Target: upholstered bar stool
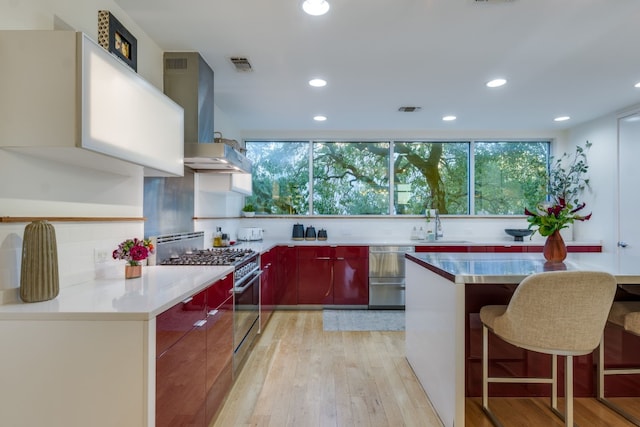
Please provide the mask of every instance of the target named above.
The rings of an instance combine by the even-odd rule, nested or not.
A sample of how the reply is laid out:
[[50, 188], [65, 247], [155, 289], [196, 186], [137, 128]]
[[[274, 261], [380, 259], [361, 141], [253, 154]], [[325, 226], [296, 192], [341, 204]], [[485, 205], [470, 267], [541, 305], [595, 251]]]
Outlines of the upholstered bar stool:
[[[626, 369], [624, 368], [606, 369], [604, 361], [605, 347], [604, 343], [605, 339], [603, 335], [599, 351], [598, 364], [598, 389], [597, 394], [598, 400], [637, 426], [640, 426], [640, 420], [606, 398], [604, 387], [605, 376], [612, 375], [623, 375], [640, 374], [640, 359], [638, 362], [638, 367]], [[613, 303], [608, 319], [609, 322], [623, 328], [626, 332], [640, 336], [640, 301], [623, 301]]]
[[[599, 345], [616, 290], [616, 282], [614, 277], [607, 273], [599, 272], [587, 272], [558, 271], [533, 274], [525, 278], [518, 286], [507, 306], [486, 306], [481, 309], [480, 316], [483, 326], [483, 358], [482, 362], [483, 378], [482, 407], [495, 426], [503, 425], [489, 409], [488, 388], [489, 383], [544, 383], [551, 384], [551, 407], [554, 413], [565, 421], [566, 426], [573, 426], [573, 356], [590, 354]], [[551, 355], [551, 376], [546, 378], [510, 378], [488, 377], [488, 345], [489, 331], [512, 345], [528, 350]], [[565, 356], [565, 405], [564, 416], [557, 408], [557, 355]]]

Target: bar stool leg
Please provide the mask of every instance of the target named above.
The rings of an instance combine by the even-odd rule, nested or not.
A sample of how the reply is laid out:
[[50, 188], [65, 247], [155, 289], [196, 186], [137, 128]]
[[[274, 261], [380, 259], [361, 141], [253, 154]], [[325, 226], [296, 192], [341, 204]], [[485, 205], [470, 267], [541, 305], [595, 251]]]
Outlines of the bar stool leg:
[[566, 426], [573, 426], [573, 369], [573, 356], [565, 356], [565, 414], [564, 414]]
[[482, 405], [483, 409], [488, 410], [488, 328], [483, 325], [482, 348]]
[[607, 370], [605, 366], [605, 337], [603, 332], [598, 350], [597, 369], [597, 400], [628, 421], [636, 426], [640, 426], [640, 420], [622, 409], [621, 407], [607, 399], [605, 395], [605, 375], [628, 374], [640, 374], [640, 369], [613, 369]]
[[557, 355], [551, 355], [552, 360], [551, 375], [552, 382], [551, 399], [551, 408], [556, 411], [558, 411], [558, 395], [557, 372]]

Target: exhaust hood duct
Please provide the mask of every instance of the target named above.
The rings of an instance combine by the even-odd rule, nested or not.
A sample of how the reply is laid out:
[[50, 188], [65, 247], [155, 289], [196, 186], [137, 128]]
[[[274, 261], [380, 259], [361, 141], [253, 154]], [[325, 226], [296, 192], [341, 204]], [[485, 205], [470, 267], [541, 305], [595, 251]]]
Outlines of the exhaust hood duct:
[[164, 93], [184, 108], [184, 165], [197, 171], [223, 172], [234, 173], [251, 173], [251, 162], [237, 149], [221, 137], [215, 139], [214, 130], [214, 106], [213, 93], [214, 73], [198, 52], [164, 52]]

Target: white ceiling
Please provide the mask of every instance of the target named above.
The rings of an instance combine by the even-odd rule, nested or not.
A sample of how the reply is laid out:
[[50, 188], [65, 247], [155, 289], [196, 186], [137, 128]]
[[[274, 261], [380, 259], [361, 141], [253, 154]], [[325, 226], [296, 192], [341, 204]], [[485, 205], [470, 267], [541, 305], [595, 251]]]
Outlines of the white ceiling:
[[[330, 0], [330, 13], [320, 17], [308, 16], [300, 8], [301, 0], [116, 0], [124, 10], [164, 51], [199, 51], [215, 72], [215, 104], [237, 122], [242, 131], [360, 130], [365, 131], [404, 130], [561, 130], [640, 102], [640, 90], [633, 85], [640, 81], [640, 0], [515, 0], [510, 2], [463, 0]], [[254, 67], [251, 73], [238, 73], [228, 59], [232, 56], [246, 56]], [[489, 90], [484, 84], [494, 77], [505, 77], [509, 82], [502, 88]], [[307, 86], [312, 77], [325, 77], [329, 85], [320, 89]], [[423, 110], [412, 113], [397, 112], [400, 106], [420, 106]], [[316, 123], [311, 118], [318, 113], [328, 116], [327, 122]], [[569, 122], [552, 122], [557, 115], [572, 116]], [[455, 122], [442, 122], [441, 117], [450, 114], [458, 116]]]

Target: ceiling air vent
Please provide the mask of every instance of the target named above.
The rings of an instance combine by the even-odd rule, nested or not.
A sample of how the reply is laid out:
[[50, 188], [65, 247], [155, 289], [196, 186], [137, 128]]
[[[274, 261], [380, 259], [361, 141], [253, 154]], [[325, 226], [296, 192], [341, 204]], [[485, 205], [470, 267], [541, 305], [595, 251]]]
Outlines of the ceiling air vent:
[[237, 57], [231, 57], [229, 58], [231, 62], [232, 62], [236, 69], [236, 71], [243, 72], [248, 72], [252, 71], [252, 67], [248, 59], [245, 57], [235, 56]]
[[187, 62], [187, 58], [185, 57], [173, 57], [169, 58], [165, 58], [165, 70], [186, 70], [188, 65]]
[[403, 112], [415, 112], [420, 111], [422, 107], [410, 106], [403, 106], [398, 109], [398, 111]]

